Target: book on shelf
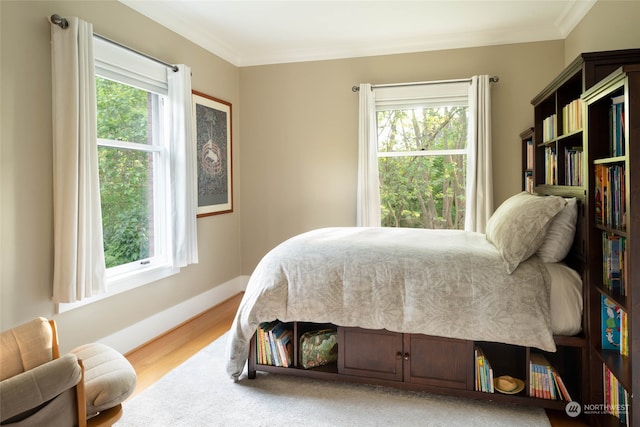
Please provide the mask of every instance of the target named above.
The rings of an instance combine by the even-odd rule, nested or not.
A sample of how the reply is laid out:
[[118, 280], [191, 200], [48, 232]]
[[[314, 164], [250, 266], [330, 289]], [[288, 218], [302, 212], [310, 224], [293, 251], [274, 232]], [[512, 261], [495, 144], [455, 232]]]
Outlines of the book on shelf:
[[532, 193], [534, 192], [534, 188], [535, 184], [534, 183], [533, 172], [531, 171], [526, 171], [524, 175], [525, 188], [524, 188], [526, 192]]
[[557, 114], [552, 114], [543, 120], [542, 125], [543, 138], [543, 142], [547, 142], [557, 137]]
[[565, 135], [582, 129], [583, 125], [582, 112], [582, 101], [579, 99], [575, 99], [563, 107], [562, 111], [563, 123], [563, 135]]
[[603, 350], [613, 350], [618, 352], [624, 356], [628, 355], [628, 335], [627, 314], [623, 309], [605, 295], [601, 295], [601, 346]]
[[627, 391], [609, 369], [603, 363], [603, 380], [604, 402], [604, 411], [618, 418], [622, 424], [629, 426], [629, 394]]
[[614, 234], [603, 232], [602, 237], [603, 269], [603, 285], [604, 289], [615, 295], [627, 295], [627, 282], [626, 278], [627, 264], [627, 241], [625, 237]]
[[557, 154], [555, 148], [550, 146], [545, 148], [544, 154], [545, 170], [545, 185], [557, 185]]
[[565, 150], [565, 185], [572, 186], [583, 186], [583, 162], [584, 156], [582, 147], [567, 147]]
[[530, 397], [553, 400], [557, 400], [572, 401], [571, 397], [560, 375], [543, 354], [535, 352], [530, 353]]
[[620, 95], [612, 98], [612, 103], [610, 113], [610, 151], [613, 156], [625, 156], [625, 123], [624, 100], [624, 95]]
[[528, 139], [526, 142], [526, 169], [530, 170], [534, 169], [534, 144], [532, 139]]
[[257, 359], [260, 364], [284, 367], [292, 366], [293, 345], [292, 340], [293, 331], [289, 325], [277, 320], [272, 322], [264, 322], [260, 324], [256, 332], [256, 343]]
[[476, 391], [491, 393], [494, 393], [493, 370], [488, 360], [479, 346], [475, 346], [474, 350], [475, 356], [475, 367], [476, 387]]
[[594, 199], [595, 207], [595, 223], [598, 225], [606, 226], [620, 230], [626, 230], [626, 186], [625, 169], [624, 165], [618, 164], [607, 165], [601, 164], [595, 164], [595, 195]]

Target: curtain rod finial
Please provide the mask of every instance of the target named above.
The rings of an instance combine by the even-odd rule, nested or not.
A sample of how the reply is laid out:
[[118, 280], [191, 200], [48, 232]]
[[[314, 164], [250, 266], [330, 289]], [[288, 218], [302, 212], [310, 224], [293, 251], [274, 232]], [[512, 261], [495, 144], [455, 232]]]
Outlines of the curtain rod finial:
[[352, 86], [352, 92], [358, 92], [359, 90], [359, 86], [354, 86], [356, 85]]
[[50, 21], [51, 23], [59, 26], [63, 29], [64, 29], [68, 28], [69, 24], [67, 20], [67, 19], [64, 18], [57, 14], [53, 14], [52, 16], [51, 14]]

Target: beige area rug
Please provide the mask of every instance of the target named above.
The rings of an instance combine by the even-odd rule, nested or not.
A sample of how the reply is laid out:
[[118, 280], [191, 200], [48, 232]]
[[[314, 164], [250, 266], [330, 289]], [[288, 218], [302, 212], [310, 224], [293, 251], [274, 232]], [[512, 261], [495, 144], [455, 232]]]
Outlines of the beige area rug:
[[124, 415], [115, 427], [165, 427], [254, 426], [276, 427], [281, 426], [463, 426], [551, 426], [543, 409], [500, 405], [479, 401], [390, 389], [385, 387], [349, 384], [315, 380], [275, 374], [259, 374], [255, 380], [249, 380], [244, 373], [238, 383], [234, 383], [224, 372], [224, 355], [227, 337], [224, 335], [168, 374], [152, 386], [124, 404]]

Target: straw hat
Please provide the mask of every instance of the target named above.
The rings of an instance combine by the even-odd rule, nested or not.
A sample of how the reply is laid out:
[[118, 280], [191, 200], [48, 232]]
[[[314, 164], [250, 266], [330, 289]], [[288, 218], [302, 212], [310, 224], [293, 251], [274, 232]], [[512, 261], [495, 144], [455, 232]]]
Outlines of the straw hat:
[[524, 383], [522, 380], [506, 375], [494, 379], [494, 388], [499, 392], [506, 394], [516, 394], [524, 389]]

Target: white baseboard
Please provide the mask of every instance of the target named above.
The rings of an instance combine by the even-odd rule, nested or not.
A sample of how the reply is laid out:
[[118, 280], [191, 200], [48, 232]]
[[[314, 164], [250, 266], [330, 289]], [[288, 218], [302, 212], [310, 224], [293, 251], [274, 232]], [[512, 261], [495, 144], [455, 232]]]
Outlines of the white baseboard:
[[239, 276], [231, 280], [183, 302], [97, 341], [112, 347], [122, 353], [126, 353], [157, 337], [240, 292], [244, 291], [250, 276]]

